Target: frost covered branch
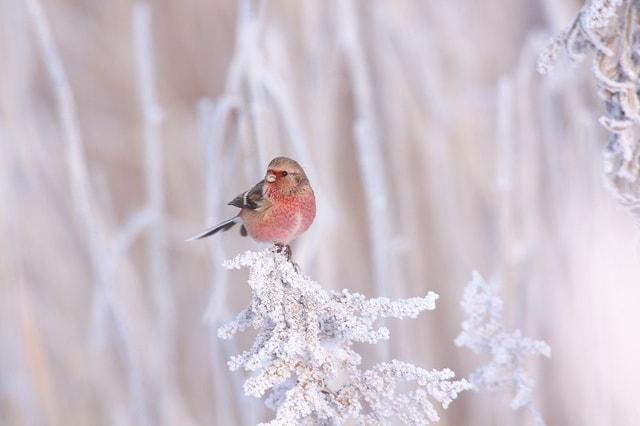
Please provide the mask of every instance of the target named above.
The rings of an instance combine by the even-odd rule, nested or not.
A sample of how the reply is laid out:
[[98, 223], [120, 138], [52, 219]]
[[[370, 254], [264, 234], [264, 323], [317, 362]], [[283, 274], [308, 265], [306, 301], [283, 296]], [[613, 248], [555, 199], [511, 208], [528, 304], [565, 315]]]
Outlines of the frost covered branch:
[[147, 207], [152, 219], [149, 228], [149, 267], [153, 289], [154, 304], [161, 330], [165, 329], [171, 321], [172, 299], [169, 277], [167, 254], [167, 244], [165, 232], [164, 195], [162, 187], [163, 183], [163, 163], [161, 129], [163, 118], [163, 112], [158, 103], [156, 92], [156, 76], [154, 64], [151, 17], [151, 9], [148, 3], [138, 3], [134, 5], [132, 25], [134, 52], [136, 67], [136, 85], [138, 93], [140, 111], [143, 118], [143, 135], [145, 154], [145, 182], [147, 201]]
[[[351, 417], [361, 424], [381, 424], [391, 418], [396, 418], [407, 424], [426, 424], [437, 421], [439, 417], [432, 400], [446, 408], [458, 393], [472, 386], [465, 380], [453, 380], [454, 374], [450, 369], [428, 371], [400, 361], [383, 362], [363, 371], [360, 367], [363, 358], [351, 347], [356, 342], [375, 344], [390, 337], [388, 329], [374, 325], [381, 318], [416, 318], [420, 312], [434, 309], [438, 295], [432, 292], [423, 297], [395, 300], [382, 297], [370, 299], [347, 290], [331, 291], [297, 272], [284, 256], [269, 249], [259, 252], [247, 252], [224, 264], [229, 269], [250, 268], [248, 283], [252, 291], [251, 305], [218, 329], [218, 337], [228, 339], [238, 332], [251, 328], [260, 330], [251, 348], [231, 358], [228, 364], [232, 371], [242, 368], [255, 373], [244, 383], [244, 393], [257, 397], [266, 396], [266, 405], [276, 411], [276, 418], [267, 424], [340, 424]], [[397, 393], [399, 382], [413, 382], [417, 387], [408, 393]]]
[[536, 425], [544, 425], [543, 420], [533, 404], [532, 397], [534, 381], [526, 372], [523, 365], [525, 355], [542, 355], [549, 358], [551, 350], [546, 342], [523, 337], [519, 329], [512, 332], [506, 332], [503, 315], [503, 302], [496, 292], [495, 287], [486, 282], [478, 272], [474, 271], [472, 279], [465, 288], [461, 304], [467, 318], [462, 324], [462, 330], [455, 340], [457, 346], [468, 348], [477, 354], [482, 353], [491, 355], [491, 362], [477, 369], [470, 377], [471, 383], [476, 390], [512, 390], [514, 396], [511, 402], [511, 409], [516, 410], [525, 407], [530, 411]]
[[583, 7], [569, 28], [553, 40], [541, 56], [538, 65], [539, 72], [545, 73], [549, 71], [562, 50], [566, 51], [571, 60], [580, 60], [588, 53], [594, 53], [593, 72], [597, 82], [599, 95], [604, 102], [606, 114], [600, 118], [600, 123], [610, 132], [609, 141], [604, 151], [604, 169], [607, 185], [620, 201], [629, 208], [636, 217], [640, 217], [640, 146], [638, 142], [640, 129], [640, 100], [638, 96], [640, 89], [640, 29], [638, 22], [640, 3], [629, 0], [589, 0]]
[[[388, 286], [392, 272], [389, 266], [392, 262], [387, 261], [389, 254], [387, 242], [392, 238], [387, 182], [384, 178], [387, 166], [384, 157], [374, 104], [370, 73], [361, 43], [359, 31], [360, 26], [356, 2], [352, 0], [336, 2], [337, 19], [340, 37], [340, 45], [343, 50], [353, 93], [355, 121], [353, 125], [353, 136], [358, 155], [358, 164], [362, 179], [364, 192], [370, 201], [367, 220], [372, 250], [372, 264], [374, 275], [374, 283], [379, 294], [387, 294], [390, 290]], [[383, 357], [388, 354], [388, 347], [382, 346], [380, 350]]]

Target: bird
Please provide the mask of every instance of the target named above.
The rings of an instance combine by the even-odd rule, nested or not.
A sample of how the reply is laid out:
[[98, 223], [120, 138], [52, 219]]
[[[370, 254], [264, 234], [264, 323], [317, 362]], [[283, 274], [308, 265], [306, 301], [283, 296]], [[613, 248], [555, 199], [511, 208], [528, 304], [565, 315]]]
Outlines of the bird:
[[250, 189], [235, 197], [228, 205], [240, 208], [238, 214], [211, 227], [187, 240], [191, 241], [209, 237], [220, 231], [226, 231], [240, 223], [240, 233], [243, 237], [248, 235], [258, 242], [272, 242], [278, 251], [284, 252], [290, 261], [291, 253], [290, 243], [306, 231], [313, 223], [316, 213], [316, 205], [314, 192], [306, 175], [299, 163], [290, 158], [281, 156], [273, 159], [269, 164], [264, 178]]

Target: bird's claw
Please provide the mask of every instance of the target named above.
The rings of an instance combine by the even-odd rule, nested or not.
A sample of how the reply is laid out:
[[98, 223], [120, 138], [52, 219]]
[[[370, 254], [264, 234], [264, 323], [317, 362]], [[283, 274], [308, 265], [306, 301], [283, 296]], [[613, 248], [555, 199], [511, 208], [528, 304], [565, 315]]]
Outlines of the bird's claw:
[[281, 243], [274, 243], [275, 251], [277, 253], [281, 253], [285, 255], [287, 260], [287, 261], [291, 262], [292, 252], [290, 245], [286, 245]]

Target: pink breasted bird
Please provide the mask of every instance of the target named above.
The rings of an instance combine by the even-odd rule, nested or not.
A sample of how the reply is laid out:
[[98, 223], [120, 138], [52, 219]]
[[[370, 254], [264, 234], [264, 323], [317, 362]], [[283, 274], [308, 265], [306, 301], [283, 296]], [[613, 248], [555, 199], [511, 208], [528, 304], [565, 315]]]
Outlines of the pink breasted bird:
[[296, 161], [286, 157], [277, 157], [270, 162], [264, 179], [256, 184], [253, 188], [237, 196], [228, 204], [242, 209], [237, 215], [218, 224], [191, 238], [188, 241], [204, 238], [212, 235], [220, 231], [226, 231], [236, 224], [241, 223], [240, 233], [244, 236], [248, 235], [257, 241], [266, 242], [272, 242], [281, 249], [286, 249], [287, 255], [291, 255], [289, 244], [308, 229], [314, 220], [316, 212], [315, 198], [313, 190], [303, 169]]

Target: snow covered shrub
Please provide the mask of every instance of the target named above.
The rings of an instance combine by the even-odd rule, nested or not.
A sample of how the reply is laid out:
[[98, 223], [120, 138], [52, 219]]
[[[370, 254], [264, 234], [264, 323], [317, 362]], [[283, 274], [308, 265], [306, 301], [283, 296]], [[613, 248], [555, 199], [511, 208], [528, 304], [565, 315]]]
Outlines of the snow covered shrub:
[[461, 305], [467, 317], [462, 324], [462, 330], [455, 340], [456, 346], [465, 347], [476, 353], [484, 353], [491, 356], [490, 362], [479, 368], [469, 377], [475, 390], [511, 390], [514, 394], [511, 404], [513, 411], [527, 406], [534, 419], [535, 425], [544, 425], [543, 420], [533, 404], [532, 397], [534, 381], [526, 372], [523, 365], [525, 355], [542, 355], [549, 358], [551, 350], [547, 343], [522, 336], [520, 329], [509, 333], [505, 329], [503, 314], [503, 302], [496, 292], [496, 287], [486, 282], [478, 272], [474, 271], [472, 279], [465, 288]]
[[584, 5], [569, 28], [553, 40], [549, 46], [541, 55], [538, 66], [540, 72], [545, 73], [550, 70], [559, 53], [564, 49], [572, 60], [582, 59], [587, 53], [594, 52], [593, 73], [596, 79], [600, 96], [604, 102], [606, 114], [600, 119], [600, 123], [610, 132], [609, 141], [604, 152], [606, 182], [612, 191], [636, 216], [640, 216], [640, 144], [638, 143], [640, 134], [640, 99], [638, 95], [640, 87], [640, 27], [638, 23], [640, 3], [629, 0], [591, 0]]
[[[434, 309], [438, 295], [430, 291], [426, 296], [392, 301], [384, 297], [369, 299], [358, 293], [326, 290], [317, 283], [299, 273], [283, 255], [270, 248], [259, 252], [247, 252], [224, 264], [227, 269], [249, 268], [249, 283], [252, 293], [250, 305], [218, 330], [218, 337], [229, 340], [236, 332], [251, 328], [260, 330], [251, 348], [231, 358], [228, 364], [232, 371], [242, 368], [255, 373], [244, 383], [244, 393], [257, 397], [266, 397], [266, 405], [276, 412], [274, 419], [266, 424], [275, 425], [304, 424], [340, 424], [349, 418], [366, 425], [384, 424], [394, 417], [406, 424], [427, 424], [440, 420], [432, 400], [445, 408], [457, 397], [458, 393], [471, 387], [466, 380], [454, 380], [454, 372], [448, 369], [430, 371], [396, 360], [380, 363], [367, 370], [361, 370], [361, 356], [351, 348], [354, 342], [376, 343], [389, 337], [388, 328], [375, 326], [375, 320], [382, 318], [416, 318], [420, 312]], [[416, 386], [406, 394], [397, 391], [400, 382], [413, 382]]]

